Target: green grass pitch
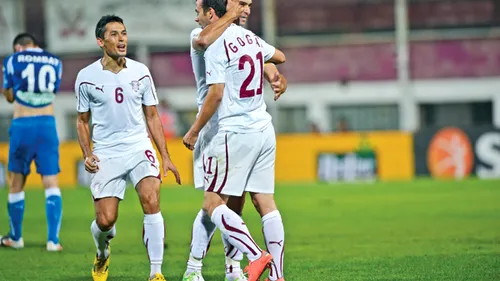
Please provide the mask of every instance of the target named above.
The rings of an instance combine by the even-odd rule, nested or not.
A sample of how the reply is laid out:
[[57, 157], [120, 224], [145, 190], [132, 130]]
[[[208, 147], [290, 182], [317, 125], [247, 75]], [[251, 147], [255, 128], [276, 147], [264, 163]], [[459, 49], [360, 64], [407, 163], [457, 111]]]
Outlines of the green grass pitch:
[[[458, 182], [418, 180], [404, 183], [279, 185], [276, 192], [277, 202], [283, 217], [286, 231], [285, 274], [287, 281], [366, 280], [405, 280], [460, 281], [500, 280], [500, 181], [488, 181], [470, 180]], [[44, 250], [46, 235], [44, 197], [42, 189], [27, 191], [24, 230], [25, 249], [20, 250], [0, 249], [0, 280], [91, 280], [90, 274], [95, 248], [89, 229], [93, 216], [93, 208], [89, 190], [84, 188], [63, 190], [63, 222], [61, 231], [62, 253], [49, 253]], [[181, 280], [188, 256], [192, 221], [201, 206], [202, 194], [189, 187], [162, 189], [162, 210], [166, 223], [168, 248], [165, 252], [163, 270], [168, 281]], [[135, 192], [131, 188], [121, 204], [116, 237], [112, 243], [113, 249], [109, 281], [147, 280], [149, 268], [146, 252], [141, 239], [142, 229], [142, 212]], [[222, 281], [224, 277], [224, 259], [222, 243], [218, 231], [204, 264], [205, 281]], [[263, 246], [260, 218], [248, 203], [243, 216], [257, 242]], [[0, 209], [0, 231], [7, 234], [8, 222], [6, 203]], [[6, 202], [7, 192], [0, 189], [0, 197]]]

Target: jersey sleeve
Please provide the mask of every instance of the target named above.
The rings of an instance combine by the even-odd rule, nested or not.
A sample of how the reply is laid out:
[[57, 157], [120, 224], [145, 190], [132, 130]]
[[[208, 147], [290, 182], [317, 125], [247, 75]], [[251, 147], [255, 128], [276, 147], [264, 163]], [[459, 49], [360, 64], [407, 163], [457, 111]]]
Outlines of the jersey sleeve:
[[145, 65], [145, 75], [141, 78], [140, 82], [145, 84], [143, 85], [145, 85], [144, 91], [142, 97], [142, 104], [148, 106], [158, 105], [158, 99], [153, 79], [148, 68]]
[[193, 40], [199, 36], [202, 30], [201, 28], [196, 28], [191, 32], [190, 37], [190, 42], [191, 50], [194, 52], [199, 53], [199, 51], [194, 48], [193, 45]]
[[219, 38], [215, 43], [208, 47], [204, 55], [205, 57], [206, 79], [206, 85], [217, 84], [225, 84], [226, 82], [225, 71], [229, 62], [223, 44], [223, 40]]
[[269, 44], [263, 40], [259, 38], [262, 46], [264, 58], [264, 61], [267, 61], [271, 59], [275, 53], [276, 49], [275, 47]]
[[9, 89], [13, 88], [13, 76], [14, 72], [13, 61], [13, 56], [12, 56], [5, 58], [3, 65], [3, 88], [5, 89]]
[[88, 90], [88, 85], [91, 83], [86, 82], [84, 77], [85, 75], [80, 72], [77, 77], [75, 84], [76, 103], [76, 107], [78, 112], [88, 112], [90, 109], [90, 102]]

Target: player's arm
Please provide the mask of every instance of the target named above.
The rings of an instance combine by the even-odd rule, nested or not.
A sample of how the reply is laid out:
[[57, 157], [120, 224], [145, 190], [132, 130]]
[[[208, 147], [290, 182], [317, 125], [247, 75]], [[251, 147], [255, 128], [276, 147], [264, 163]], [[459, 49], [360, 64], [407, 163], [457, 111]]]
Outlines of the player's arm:
[[82, 150], [83, 157], [86, 158], [92, 155], [92, 153], [90, 141], [90, 130], [89, 121], [91, 116], [90, 111], [86, 111], [88, 112], [78, 112], [76, 125], [77, 129], [78, 138], [81, 150]]
[[266, 62], [271, 63], [278, 64], [282, 64], [286, 62], [286, 58], [284, 53], [278, 49], [275, 49], [275, 51], [271, 58], [266, 61]]
[[9, 57], [4, 60], [3, 69], [3, 88], [2, 92], [6, 99], [9, 103], [13, 103], [14, 101], [13, 84], [13, 80], [12, 76], [14, 71], [13, 68], [12, 61], [12, 57], [13, 56]]
[[91, 116], [89, 95], [87, 92], [85, 83], [81, 81], [84, 81], [88, 79], [83, 79], [81, 73], [79, 73], [76, 80], [75, 84], [76, 104], [77, 112], [78, 112], [76, 124], [78, 139], [83, 156], [84, 160], [85, 168], [88, 172], [92, 173], [96, 173], [99, 169], [97, 164], [100, 160], [97, 156], [92, 153], [91, 143], [90, 128], [89, 124]]
[[163, 172], [163, 176], [167, 176], [168, 170], [171, 170], [176, 178], [176, 182], [181, 185], [181, 179], [176, 167], [172, 162], [169, 155], [166, 142], [164, 137], [164, 133], [161, 121], [159, 115], [157, 111], [156, 105], [143, 105], [143, 110], [147, 125], [150, 133], [156, 146], [159, 151], [162, 158]]
[[226, 81], [225, 72], [228, 64], [227, 57], [224, 51], [224, 49], [217, 43], [209, 47], [205, 53], [205, 62], [207, 75], [206, 76], [206, 83], [209, 88], [199, 114], [197, 118], [186, 135], [184, 136], [183, 141], [184, 144], [188, 149], [193, 150], [199, 134], [201, 130], [214, 115], [222, 101]]
[[142, 99], [143, 111], [149, 133], [153, 139], [154, 143], [159, 151], [162, 160], [163, 176], [167, 176], [169, 169], [174, 174], [177, 183], [181, 185], [181, 179], [179, 173], [170, 158], [167, 147], [166, 140], [165, 142], [163, 127], [157, 109], [158, 99], [154, 83], [151, 75], [149, 69], [145, 66], [145, 79], [143, 80], [145, 84], [145, 89], [143, 93]]
[[191, 130], [197, 134], [201, 131], [201, 130], [208, 122], [216, 112], [222, 100], [224, 91], [225, 84], [213, 84], [209, 86], [208, 93], [203, 104], [198, 117], [192, 125]]
[[230, 0], [229, 6], [230, 7], [224, 16], [214, 23], [210, 24], [204, 28], [198, 35], [193, 37], [192, 42], [192, 46], [195, 50], [199, 51], [203, 51], [207, 49], [216, 39], [220, 37], [225, 30], [242, 15], [244, 6], [239, 4], [239, 0]]
[[3, 89], [3, 94], [8, 102], [11, 103], [15, 102], [14, 101], [14, 97], [12, 88], [8, 88], [10, 89]]
[[285, 93], [287, 88], [287, 81], [285, 77], [281, 74], [279, 72], [276, 66], [272, 63], [266, 63], [264, 66], [264, 75], [265, 79], [269, 82], [274, 92], [275, 93], [274, 98], [275, 101], [279, 99], [281, 95]]
[[264, 61], [267, 63], [281, 64], [286, 62], [286, 58], [284, 53], [280, 50], [269, 44], [260, 38], [259, 39], [259, 45], [263, 46], [262, 47], [262, 51], [264, 56]]
[[157, 147], [162, 158], [170, 158], [166, 142], [164, 137], [164, 133], [162, 125], [161, 120], [157, 111], [156, 105], [149, 106], [143, 105], [143, 110], [147, 125], [149, 131], [152, 137], [154, 142]]

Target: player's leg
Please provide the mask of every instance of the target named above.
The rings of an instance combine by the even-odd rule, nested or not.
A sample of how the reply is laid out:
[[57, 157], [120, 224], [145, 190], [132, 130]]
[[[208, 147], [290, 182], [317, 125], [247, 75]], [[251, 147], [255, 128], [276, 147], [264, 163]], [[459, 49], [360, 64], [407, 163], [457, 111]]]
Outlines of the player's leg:
[[8, 236], [0, 238], [1, 245], [19, 249], [24, 247], [22, 236], [22, 228], [25, 206], [25, 198], [24, 187], [27, 175], [30, 173], [30, 165], [34, 155], [34, 149], [36, 144], [35, 136], [36, 132], [31, 125], [32, 118], [19, 118], [13, 120], [9, 132], [10, 137], [9, 146], [9, 160], [8, 167], [11, 177], [8, 199], [8, 209], [10, 229]]
[[165, 228], [164, 221], [160, 207], [160, 186], [161, 182], [160, 177], [159, 162], [156, 156], [155, 150], [151, 147], [151, 149], [146, 151], [142, 151], [131, 157], [127, 164], [128, 167], [133, 167], [129, 173], [129, 178], [135, 187], [144, 213], [143, 236], [143, 241], [147, 251], [150, 264], [150, 280], [165, 280], [162, 274], [162, 268], [164, 250]]
[[246, 181], [254, 161], [257, 157], [254, 147], [256, 145], [250, 134], [221, 133], [214, 138], [207, 152], [208, 157], [204, 160], [205, 166], [205, 175], [207, 179], [205, 186], [206, 191], [203, 205], [203, 209], [210, 215], [212, 221], [221, 231], [226, 239], [239, 250], [247, 256], [250, 262], [249, 267], [245, 269], [248, 274], [248, 280], [253, 281], [258, 280], [263, 271], [268, 265], [272, 258], [269, 254], [261, 249], [254, 240], [250, 234], [243, 220], [238, 214], [227, 207], [226, 202], [230, 196], [242, 196], [245, 189]]
[[38, 173], [42, 175], [42, 181], [45, 189], [46, 205], [46, 214], [48, 230], [47, 251], [61, 251], [62, 247], [59, 242], [59, 234], [61, 226], [62, 216], [62, 201], [61, 192], [58, 183], [58, 173], [60, 172], [59, 161], [59, 142], [56, 127], [55, 118], [51, 116], [45, 116], [40, 118], [38, 141], [38, 147], [34, 158]]
[[251, 176], [249, 177], [247, 191], [249, 191], [254, 205], [261, 216], [263, 227], [263, 232], [267, 248], [273, 257], [273, 263], [270, 269], [269, 280], [284, 280], [283, 273], [284, 246], [285, 240], [285, 236], [283, 224], [281, 216], [277, 208], [274, 198], [274, 170], [276, 151], [276, 146], [274, 130], [272, 126], [263, 132], [264, 138], [264, 143], [260, 154], [253, 168]]
[[118, 209], [120, 198], [114, 197], [104, 197], [94, 199], [95, 215], [95, 219], [92, 223], [90, 228], [96, 247], [96, 254], [93, 265], [92, 272], [93, 281], [106, 281], [108, 276], [108, 270], [110, 262], [110, 242], [116, 235], [116, 229], [115, 225], [118, 217]]
[[42, 181], [45, 188], [46, 208], [46, 215], [48, 231], [48, 241], [46, 247], [48, 251], [62, 251], [62, 247], [59, 241], [59, 234], [61, 226], [62, 216], [62, 200], [60, 188], [58, 186], [58, 180], [57, 176], [53, 175], [54, 176], [43, 176]]
[[9, 187], [8, 202], [8, 212], [9, 218], [10, 230], [7, 236], [0, 237], [0, 242], [2, 246], [11, 247], [11, 248], [20, 249], [24, 247], [24, 242], [22, 238], [22, 226], [24, 214], [25, 204], [25, 197], [23, 189], [26, 178], [26, 176], [20, 173], [15, 173], [11, 172], [11, 183]]
[[[207, 213], [201, 209], [195, 218], [192, 229], [190, 253], [187, 263], [187, 267], [183, 277], [183, 281], [203, 281], [202, 273], [202, 267], [203, 265], [202, 261], [209, 249], [211, 240], [215, 232], [216, 228]], [[204, 176], [202, 148], [204, 138], [202, 133], [198, 141], [193, 152], [193, 173], [195, 189], [204, 191]]]
[[191, 244], [190, 251], [190, 255], [187, 264], [187, 268], [184, 274], [183, 279], [185, 281], [202, 281], [204, 280], [201, 273], [203, 264], [202, 261], [209, 249], [211, 240], [215, 232], [216, 228], [215, 224], [213, 224], [210, 217], [202, 208], [198, 213], [193, 223]]
[[[240, 263], [243, 258], [243, 253], [231, 244], [229, 242], [221, 232], [222, 239], [224, 246], [226, 261], [225, 267], [226, 273], [226, 277], [225, 281], [243, 281], [247, 279], [243, 274]], [[246, 192], [245, 191], [241, 197], [231, 196], [226, 203], [228, 207], [236, 213], [241, 217], [245, 201]]]
[[110, 242], [116, 235], [116, 229], [115, 225], [118, 217], [119, 201], [124, 198], [126, 184], [125, 171], [126, 171], [123, 158], [115, 158], [109, 159], [99, 156], [100, 160], [99, 165], [99, 169], [96, 173], [91, 175], [91, 183], [90, 187], [94, 201], [95, 213], [95, 219], [91, 224], [91, 231], [96, 247], [96, 254], [93, 265], [92, 272], [93, 281], [103, 281], [107, 280], [110, 261]]

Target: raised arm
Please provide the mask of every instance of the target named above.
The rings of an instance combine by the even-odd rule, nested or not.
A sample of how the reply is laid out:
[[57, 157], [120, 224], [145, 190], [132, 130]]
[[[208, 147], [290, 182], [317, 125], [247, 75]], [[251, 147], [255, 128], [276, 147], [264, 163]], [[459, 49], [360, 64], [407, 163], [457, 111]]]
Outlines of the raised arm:
[[228, 10], [225, 15], [215, 22], [205, 27], [198, 36], [195, 36], [192, 41], [192, 46], [195, 50], [202, 51], [206, 50], [216, 39], [220, 37], [225, 30], [233, 23], [240, 18], [244, 10], [244, 6], [239, 4], [239, 0], [230, 0], [230, 4], [228, 4]]

